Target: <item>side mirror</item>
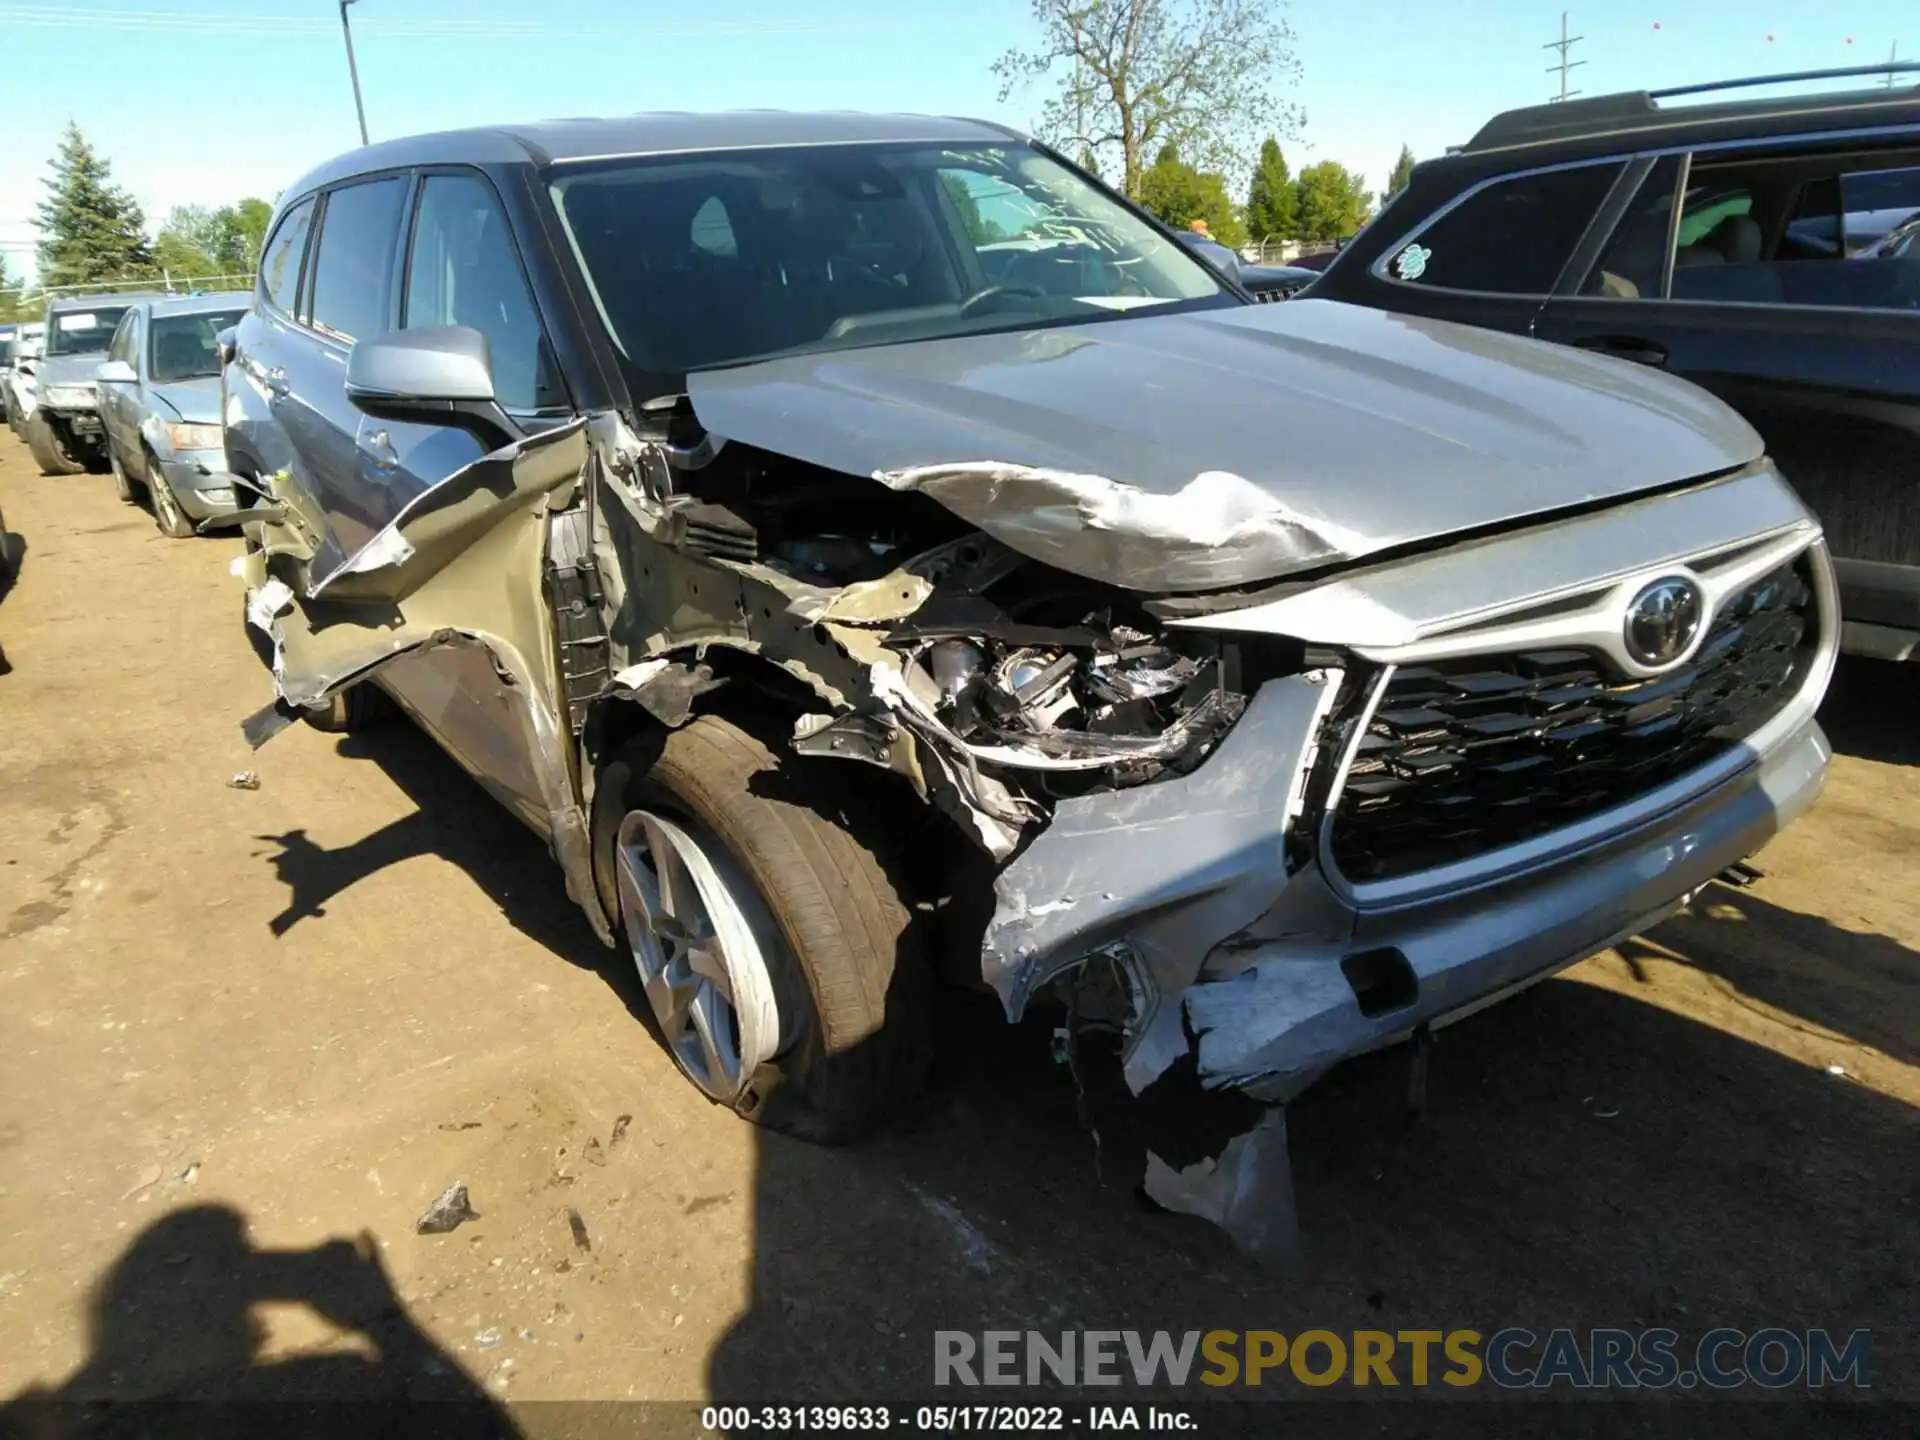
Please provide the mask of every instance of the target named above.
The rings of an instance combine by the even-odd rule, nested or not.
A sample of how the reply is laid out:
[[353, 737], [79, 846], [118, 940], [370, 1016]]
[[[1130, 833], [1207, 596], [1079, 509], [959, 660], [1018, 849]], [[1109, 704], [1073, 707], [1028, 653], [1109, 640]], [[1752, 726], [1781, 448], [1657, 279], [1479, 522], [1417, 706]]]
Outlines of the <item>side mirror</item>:
[[450, 426], [467, 430], [491, 450], [513, 442], [518, 432], [496, 402], [488, 342], [483, 334], [469, 326], [448, 326], [399, 331], [356, 342], [347, 363], [346, 395], [362, 412], [379, 419]]
[[237, 327], [228, 327], [218, 332], [215, 338], [216, 352], [220, 363], [223, 367], [232, 363], [236, 352], [237, 336]]
[[132, 366], [125, 361], [116, 359], [107, 361], [97, 367], [95, 374], [98, 381], [108, 384], [120, 384], [137, 383], [138, 377]]

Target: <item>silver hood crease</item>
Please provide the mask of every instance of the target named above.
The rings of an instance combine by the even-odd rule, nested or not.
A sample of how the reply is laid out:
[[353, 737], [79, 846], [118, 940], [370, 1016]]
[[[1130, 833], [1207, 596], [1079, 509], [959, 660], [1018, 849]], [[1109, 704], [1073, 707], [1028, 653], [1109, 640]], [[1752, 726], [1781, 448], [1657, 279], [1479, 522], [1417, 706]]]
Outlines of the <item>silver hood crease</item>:
[[1492, 332], [1324, 302], [1137, 315], [1115, 323], [991, 334], [783, 357], [689, 375], [686, 389], [694, 414], [710, 435], [931, 496], [1009, 547], [1075, 574], [1147, 592], [1232, 588], [1740, 467], [1762, 454], [1758, 435], [1703, 392], [1624, 363]]

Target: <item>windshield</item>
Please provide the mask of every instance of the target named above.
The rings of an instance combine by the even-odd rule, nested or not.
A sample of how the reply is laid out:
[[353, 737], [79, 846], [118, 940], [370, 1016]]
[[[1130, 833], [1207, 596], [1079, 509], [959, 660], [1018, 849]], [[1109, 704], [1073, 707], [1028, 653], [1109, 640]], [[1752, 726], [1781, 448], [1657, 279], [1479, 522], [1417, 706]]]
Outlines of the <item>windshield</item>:
[[1184, 303], [1238, 303], [1205, 266], [1064, 165], [1026, 147], [839, 146], [725, 154], [693, 159], [621, 161], [558, 174], [551, 191], [615, 342], [637, 369], [660, 378], [764, 356], [1111, 318], [1119, 311]]
[[216, 376], [221, 372], [215, 336], [224, 329], [237, 325], [244, 316], [244, 308], [227, 311], [153, 317], [149, 353], [150, 374], [154, 383], [168, 383], [197, 377]]
[[63, 312], [49, 317], [45, 353], [48, 357], [64, 355], [103, 352], [107, 349], [122, 316], [129, 307], [125, 305], [100, 309]]

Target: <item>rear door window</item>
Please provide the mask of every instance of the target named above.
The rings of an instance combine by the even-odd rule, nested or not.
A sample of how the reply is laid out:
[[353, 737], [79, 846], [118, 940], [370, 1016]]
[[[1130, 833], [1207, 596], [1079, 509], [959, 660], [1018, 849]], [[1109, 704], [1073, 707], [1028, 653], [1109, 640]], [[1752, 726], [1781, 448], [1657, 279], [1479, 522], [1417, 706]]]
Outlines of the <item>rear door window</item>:
[[1774, 154], [1728, 160], [1704, 154], [1694, 156], [1680, 193], [1680, 160], [1669, 156], [1656, 166], [1581, 288], [1583, 294], [1624, 299], [1672, 298], [1678, 300], [1823, 308], [1912, 310], [1920, 307], [1920, 261], [1900, 239], [1920, 218], [1920, 155], [1902, 154], [1907, 165], [1889, 165], [1893, 157]]
[[405, 179], [395, 177], [345, 186], [329, 193], [322, 218], [307, 317], [314, 327], [341, 340], [350, 341], [380, 334], [387, 329], [389, 280], [407, 187]]
[[261, 294], [271, 305], [284, 312], [293, 313], [301, 269], [316, 202], [311, 197], [286, 213], [263, 249], [260, 279]]
[[1485, 186], [1440, 215], [1384, 261], [1383, 271], [1389, 278], [1429, 288], [1520, 295], [1548, 295], [1623, 168], [1623, 162], [1606, 162], [1511, 177]]

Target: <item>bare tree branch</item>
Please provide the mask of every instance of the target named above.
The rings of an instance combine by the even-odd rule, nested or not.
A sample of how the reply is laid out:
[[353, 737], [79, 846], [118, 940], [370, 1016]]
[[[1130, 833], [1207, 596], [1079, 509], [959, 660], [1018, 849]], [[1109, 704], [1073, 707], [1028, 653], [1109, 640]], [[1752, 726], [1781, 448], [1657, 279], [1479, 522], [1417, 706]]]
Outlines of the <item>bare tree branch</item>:
[[1135, 197], [1155, 143], [1173, 143], [1195, 164], [1217, 169], [1244, 170], [1261, 135], [1296, 135], [1302, 119], [1298, 107], [1280, 96], [1298, 77], [1292, 33], [1282, 17], [1285, 0], [1031, 0], [1039, 35], [1032, 49], [1011, 48], [993, 64], [1003, 102], [1034, 85], [1045, 88], [1035, 128], [1045, 139], [1117, 151], [1122, 184]]

